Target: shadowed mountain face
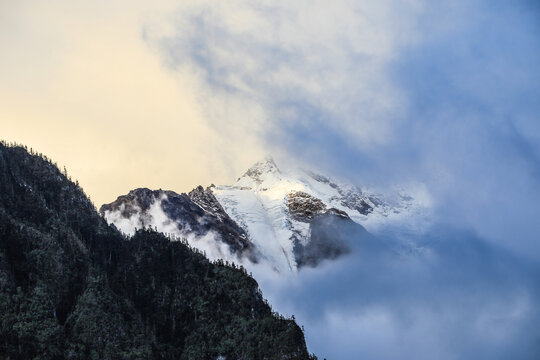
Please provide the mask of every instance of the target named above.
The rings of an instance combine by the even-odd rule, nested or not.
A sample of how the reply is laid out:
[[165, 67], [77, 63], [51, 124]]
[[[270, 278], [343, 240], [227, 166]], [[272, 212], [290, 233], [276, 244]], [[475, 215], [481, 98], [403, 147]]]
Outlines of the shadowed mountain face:
[[127, 234], [133, 234], [135, 230], [147, 227], [155, 228], [159, 231], [173, 235], [188, 236], [196, 239], [207, 236], [217, 243], [223, 243], [233, 253], [256, 262], [254, 250], [244, 230], [235, 223], [227, 214], [213, 195], [210, 189], [203, 189], [200, 185], [188, 194], [178, 194], [172, 191], [156, 190], [150, 190], [146, 188], [141, 188], [130, 191], [127, 195], [121, 196], [114, 202], [101, 206], [100, 213], [119, 229]]
[[280, 169], [270, 157], [255, 164], [231, 186], [211, 186], [205, 189], [199, 186], [188, 194], [178, 194], [172, 191], [137, 189], [111, 203], [102, 206], [100, 212], [110, 222], [127, 234], [135, 233], [135, 229], [150, 226], [162, 232], [186, 237], [191, 245], [204, 251], [212, 257], [240, 262], [249, 266], [251, 262], [263, 264], [281, 273], [295, 272], [302, 266], [316, 266], [324, 260], [333, 260], [350, 251], [348, 242], [365, 238], [363, 225], [370, 226], [380, 223], [390, 222], [400, 217], [405, 217], [421, 208], [412, 197], [401, 193], [391, 198], [360, 189], [355, 186], [338, 182], [312, 172], [299, 169]]
[[381, 242], [365, 230], [365, 228], [351, 220], [346, 214], [335, 209], [331, 209], [323, 213], [315, 215], [310, 223], [310, 241], [303, 245], [300, 241], [295, 242], [295, 256], [299, 267], [304, 266], [316, 267], [319, 263], [325, 259], [332, 260], [351, 252], [351, 243], [355, 242], [357, 246], [365, 248], [375, 248], [384, 246]]
[[[45, 157], [28, 154], [22, 147], [10, 147], [0, 144], [0, 353], [2, 358], [19, 359], [310, 359], [302, 332], [295, 322], [275, 314], [263, 298], [255, 280], [243, 269], [212, 262], [180, 241], [171, 242], [161, 234], [148, 230], [137, 231], [129, 240], [105, 222], [79, 187], [70, 181]], [[184, 207], [174, 206], [196, 217], [201, 208], [184, 195], [175, 200]], [[146, 191], [138, 206], [148, 210], [150, 200], [155, 194]]]

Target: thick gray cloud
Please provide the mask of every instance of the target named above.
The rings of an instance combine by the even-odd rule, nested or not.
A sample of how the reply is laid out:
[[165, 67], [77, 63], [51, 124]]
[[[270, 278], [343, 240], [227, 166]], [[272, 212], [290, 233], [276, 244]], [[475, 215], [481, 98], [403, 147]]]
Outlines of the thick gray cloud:
[[[159, 49], [170, 68], [188, 68], [200, 75], [203, 99], [208, 103], [209, 121], [227, 137], [228, 129], [250, 126], [269, 149], [283, 152], [359, 182], [399, 182], [411, 179], [426, 183], [434, 194], [444, 216], [472, 227], [481, 234], [522, 253], [530, 254], [529, 248], [539, 249], [537, 235], [540, 231], [540, 223], [533, 220], [540, 209], [540, 101], [540, 71], [536, 65], [540, 62], [540, 45], [536, 39], [539, 29], [539, 9], [533, 2], [460, 1], [445, 5], [421, 1], [344, 1], [334, 2], [253, 2], [235, 1], [216, 7], [199, 1], [178, 13], [174, 31], [163, 37], [147, 29], [146, 39]], [[246, 113], [226, 109], [244, 108]]]
[[[334, 359], [380, 358], [401, 359], [531, 359], [539, 357], [538, 266], [540, 259], [540, 108], [540, 9], [534, 1], [456, 1], [446, 4], [423, 1], [341, 1], [257, 2], [231, 1], [216, 7], [200, 1], [183, 8], [176, 16], [173, 30], [164, 35], [145, 28], [145, 39], [160, 52], [170, 69], [189, 69], [200, 78], [199, 94], [208, 106], [208, 121], [226, 137], [229, 129], [248, 126], [267, 147], [360, 183], [396, 183], [412, 181], [424, 182], [434, 199], [436, 224], [428, 235], [410, 239], [419, 253], [396, 256], [395, 251], [363, 252], [361, 246], [346, 260], [299, 273], [298, 279], [285, 282], [259, 274], [266, 295], [283, 311], [294, 313], [306, 327], [308, 343], [313, 350]], [[385, 241], [399, 248], [392, 238]]]
[[341, 261], [329, 262], [321, 268], [303, 270], [293, 279], [268, 278], [263, 274], [257, 274], [265, 294], [278, 310], [295, 315], [300, 324], [305, 326], [308, 345], [319, 356], [331, 359], [519, 359], [536, 359], [540, 354], [540, 314], [537, 305], [540, 300], [538, 278], [540, 274], [537, 264], [524, 262], [481, 239], [472, 232], [454, 230], [445, 226], [435, 226], [432, 233], [417, 239], [419, 247], [412, 252], [389, 239], [378, 239], [384, 246], [380, 250], [366, 245], [362, 239], [352, 239], [353, 253]]

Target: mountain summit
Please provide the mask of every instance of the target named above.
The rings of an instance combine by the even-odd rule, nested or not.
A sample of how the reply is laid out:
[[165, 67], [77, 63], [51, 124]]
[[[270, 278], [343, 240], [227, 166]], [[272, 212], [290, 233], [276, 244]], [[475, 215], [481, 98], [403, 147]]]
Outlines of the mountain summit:
[[262, 182], [266, 177], [274, 175], [279, 175], [280, 171], [272, 157], [266, 157], [265, 159], [258, 162], [248, 169], [244, 175], [240, 178], [238, 180], [245, 177], [251, 178], [253, 181]]
[[263, 263], [281, 273], [294, 272], [303, 266], [316, 266], [325, 259], [334, 259], [349, 252], [351, 238], [365, 239], [371, 237], [364, 228], [376, 230], [380, 224], [387, 224], [407, 217], [422, 210], [424, 205], [401, 190], [382, 195], [310, 171], [297, 168], [280, 168], [270, 156], [252, 165], [233, 185], [211, 186], [205, 189], [199, 186], [188, 194], [178, 194], [172, 191], [137, 189], [111, 203], [102, 206], [100, 212], [107, 220], [125, 233], [131, 234], [141, 227], [153, 227], [160, 231], [187, 238], [191, 245], [206, 252], [207, 256], [246, 263]]

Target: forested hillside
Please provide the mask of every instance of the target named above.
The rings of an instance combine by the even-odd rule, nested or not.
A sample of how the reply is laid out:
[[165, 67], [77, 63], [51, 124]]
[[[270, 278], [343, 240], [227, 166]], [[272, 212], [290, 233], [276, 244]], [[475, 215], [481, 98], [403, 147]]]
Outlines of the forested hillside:
[[44, 156], [29, 152], [23, 147], [0, 144], [0, 359], [287, 359], [312, 359], [306, 348], [303, 332], [294, 321], [275, 314], [263, 298], [255, 280], [242, 269], [222, 263], [213, 263], [181, 241], [172, 241], [150, 230], [142, 230], [129, 240], [105, 222], [81, 188]]

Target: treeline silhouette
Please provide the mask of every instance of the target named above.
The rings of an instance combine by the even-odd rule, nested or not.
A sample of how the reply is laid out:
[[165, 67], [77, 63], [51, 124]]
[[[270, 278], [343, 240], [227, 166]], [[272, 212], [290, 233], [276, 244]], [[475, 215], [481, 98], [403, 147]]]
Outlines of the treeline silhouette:
[[286, 318], [274, 312], [262, 295], [257, 283], [242, 266], [220, 260], [212, 262], [182, 239], [173, 241], [151, 229], [140, 229], [131, 239], [106, 223], [79, 185], [46, 156], [20, 145], [1, 142], [0, 147], [0, 359], [316, 359], [307, 352], [303, 332], [292, 318]]

